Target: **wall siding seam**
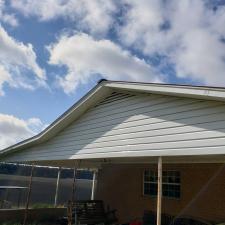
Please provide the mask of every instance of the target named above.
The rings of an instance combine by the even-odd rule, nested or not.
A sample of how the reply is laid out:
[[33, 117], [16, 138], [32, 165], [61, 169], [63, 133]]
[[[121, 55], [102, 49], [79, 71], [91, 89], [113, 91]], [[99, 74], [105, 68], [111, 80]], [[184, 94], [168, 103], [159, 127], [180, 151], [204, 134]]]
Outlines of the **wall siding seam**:
[[[202, 128], [201, 130], [191, 131], [181, 132], [183, 133], [177, 132], [168, 134], [148, 135], [144, 135], [140, 137], [126, 137], [126, 139], [142, 138], [155, 137], [172, 136], [177, 135], [192, 134], [206, 132], [215, 132], [210, 130], [205, 130]], [[102, 136], [101, 138], [115, 137], [117, 139], [113, 140], [109, 140], [111, 141], [114, 141], [123, 140], [123, 138], [119, 139], [122, 135], [128, 135], [133, 134], [142, 133], [146, 134], [146, 131], [139, 131], [141, 132], [136, 132], [124, 134], [117, 134], [109, 136]], [[45, 146], [51, 145], [53, 144], [64, 143], [68, 143], [68, 141], [73, 141], [75, 136], [73, 137], [68, 137], [66, 140], [64, 137], [65, 142], [62, 142], [62, 140], [58, 140], [58, 142], [55, 142], [51, 144], [47, 144], [47, 142], [46, 141]], [[223, 130], [225, 134], [225, 128], [223, 124], [223, 127], [218, 127], [217, 129], [218, 133], [220, 130]], [[99, 141], [94, 142], [92, 143], [97, 143], [108, 142], [108, 140], [103, 141], [102, 139]], [[79, 137], [79, 141], [86, 141], [90, 140], [89, 138], [81, 139]], [[85, 143], [86, 142], [82, 143], [85, 144]]]
[[[68, 148], [64, 148], [64, 153], [65, 151], [69, 151], [73, 152], [76, 151], [85, 152], [86, 150], [101, 149], [107, 149], [124, 147], [128, 147], [130, 148], [134, 146], [138, 146], [139, 147], [144, 146], [148, 146], [149, 151], [151, 147], [149, 146], [160, 145], [160, 144], [163, 145], [175, 144], [176, 143], [178, 145], [184, 143], [184, 142], [188, 144], [189, 141], [192, 145], [192, 141], [194, 140], [195, 141], [195, 145], [199, 142], [205, 142], [200, 145], [201, 143], [199, 145], [198, 147], [211, 147], [212, 143], [212, 141], [217, 142], [212, 145], [215, 146], [225, 146], [225, 140], [223, 144], [218, 144], [218, 141], [220, 141], [220, 139], [225, 139], [225, 137], [224, 135], [223, 137], [211, 138], [206, 138], [200, 139], [202, 138], [196, 139], [191, 139], [186, 140], [172, 141], [158, 142], [143, 143], [133, 144], [123, 144], [125, 145], [120, 144], [113, 146], [95, 147], [91, 147], [87, 148], [87, 147], [80, 149], [79, 147], [78, 149], [74, 148], [73, 149], [73, 144], [72, 146], [68, 146], [66, 147]], [[204, 145], [206, 140], [211, 140], [210, 145]], [[58, 147], [55, 147], [51, 149], [49, 147], [50, 152], [52, 150], [55, 150], [54, 152], [62, 152], [60, 151], [62, 150], [58, 151], [54, 149], [58, 148]], [[40, 152], [44, 153], [48, 153], [49, 151], [44, 151], [39, 150], [38, 155]], [[168, 148], [162, 147], [159, 148], [162, 149], [166, 149]], [[63, 147], [59, 147], [61, 150], [62, 148]], [[182, 149], [182, 147], [178, 147], [181, 149]], [[68, 147], [72, 147], [69, 149]], [[173, 148], [175, 148], [174, 146]], [[217, 140], [214, 140], [215, 139]], [[34, 156], [34, 153], [33, 154]]]
[[[158, 109], [139, 112], [140, 113], [150, 113], [155, 112], [155, 113], [158, 111], [163, 111], [163, 110], [167, 109], [174, 109], [170, 106], [169, 105], [168, 107], [163, 109]], [[192, 105], [194, 105], [197, 103], [190, 103], [186, 104], [178, 105], [177, 108], [180, 108]], [[158, 116], [156, 117], [162, 116], [171, 115], [176, 113], [174, 112], [173, 113], [167, 114], [155, 114]], [[135, 113], [131, 113], [133, 114], [129, 114], [126, 116], [123, 115], [122, 117], [114, 118], [114, 120], [118, 119], [122, 119], [127, 117], [128, 115], [132, 115]], [[67, 129], [68, 132], [73, 129], [75, 128], [73, 127], [78, 127], [77, 125], [73, 125], [68, 128]], [[190, 111], [190, 107], [189, 110], [187, 107], [187, 109], [177, 112], [177, 113], [181, 113]], [[103, 118], [105, 119], [106, 118], [105, 115], [103, 115], [98, 119], [103, 119]], [[202, 108], [196, 108], [198, 109], [194, 109], [196, 110], [200, 110]], [[91, 121], [93, 120], [87, 120], [89, 121], [85, 121], [85, 123]], [[218, 107], [223, 107], [220, 105], [218, 105]], [[136, 115], [138, 113], [136, 112], [135, 112]], [[204, 106], [207, 108], [209, 107]], [[213, 108], [211, 107], [210, 107], [208, 108]], [[84, 124], [81, 125], [84, 126]], [[78, 125], [80, 124], [79, 122]], [[115, 114], [114, 115], [115, 117]], [[95, 120], [96, 122], [96, 119]]]
[[[109, 124], [107, 123], [103, 127], [102, 125], [98, 126], [91, 126], [93, 125], [99, 125], [99, 121], [98, 123], [93, 123], [86, 125], [84, 124], [78, 126], [78, 127], [76, 126], [66, 131], [68, 132], [72, 130], [74, 131], [76, 129], [85, 127], [85, 129], [79, 129], [79, 133], [83, 131], [85, 132], [87, 131], [87, 125], [88, 126], [90, 126], [90, 128], [88, 128], [88, 130], [90, 130], [98, 128], [103, 128], [114, 125], [118, 124], [118, 122], [112, 123], [112, 121], [116, 120], [120, 120], [120, 118], [116, 118], [118, 119], [106, 120], [107, 121], [103, 120], [101, 124], [103, 124], [106, 122], [109, 122]], [[219, 106], [216, 107], [218, 108], [222, 107], [222, 110], [218, 112], [219, 111], [210, 114], [203, 111], [203, 114], [197, 115], [191, 116], [193, 117], [188, 116], [179, 118], [175, 120], [175, 119], [172, 121], [177, 121], [185, 119], [194, 118], [196, 117], [207, 116], [216, 114], [220, 114], [224, 113], [225, 109], [223, 105], [223, 107]], [[171, 116], [175, 114], [173, 113], [169, 113], [171, 114], [160, 114], [156, 117], [158, 118], [144, 118], [131, 120], [127, 121], [123, 121], [123, 125], [131, 123], [140, 121], [144, 121], [152, 119], [159, 119], [164, 116], [164, 120], [166, 120], [165, 117], [166, 116]], [[211, 107], [203, 107], [201, 108], [193, 109], [193, 111], [187, 110], [181, 111], [176, 113], [176, 117], [178, 113], [182, 115], [187, 112], [188, 113], [192, 113], [204, 110], [209, 108]], [[160, 122], [156, 122], [148, 123], [149, 124], [153, 124], [162, 123], [166, 121], [161, 121]], [[168, 117], [167, 120], [170, 120]], [[131, 127], [133, 126], [129, 126], [127, 127]], [[216, 108], [215, 106], [214, 110]]]
[[[123, 131], [128, 129], [137, 128], [141, 127], [140, 128], [158, 125], [161, 124], [168, 123], [168, 121], [165, 121], [161, 122], [145, 124], [135, 125], [123, 127], [119, 127], [111, 129], [111, 132]], [[97, 131], [96, 128], [94, 128], [92, 129], [85, 130], [79, 131], [74, 131], [74, 130], [69, 134], [79, 134], [75, 136], [77, 137], [85, 135], [96, 134], [101, 134], [103, 130]], [[218, 115], [216, 112], [215, 114], [205, 115], [204, 114], [204, 118], [202, 115], [190, 118], [193, 119], [199, 118], [204, 119], [205, 117], [206, 121], [198, 123], [194, 122], [193, 123], [189, 123], [188, 125], [201, 124], [203, 124], [207, 122], [209, 120], [206, 118], [212, 115]], [[172, 126], [168, 126], [170, 127], [167, 127], [151, 129], [149, 130], [155, 130], [169, 128]], [[210, 122], [222, 121], [221, 122], [225, 120], [223, 119], [219, 119], [221, 120], [214, 120]], [[189, 118], [183, 118], [185, 119], [180, 119], [183, 120], [189, 120]], [[68, 135], [68, 133], [66, 133], [64, 134], [59, 136]], [[221, 112], [222, 115], [225, 116], [224, 112]], [[91, 131], [94, 130], [94, 132], [89, 132], [87, 131]], [[105, 128], [109, 126], [106, 126], [102, 128]], [[173, 125], [175, 126], [179, 126], [180, 125]], [[187, 125], [182, 125], [185, 126]], [[214, 119], [213, 117], [212, 119]], [[176, 122], [174, 123], [176, 124]], [[57, 137], [59, 137], [58, 135]]]
[[[194, 135], [197, 133], [201, 133], [201, 134], [209, 132], [213, 132], [212, 133], [215, 131], [205, 130], [206, 131], [201, 130], [199, 131], [192, 131], [180, 133], [176, 133], [164, 135], [151, 135], [139, 137], [135, 137], [136, 140], [139, 139], [153, 138], [162, 137], [172, 136], [183, 135], [191, 134]], [[76, 139], [73, 144], [69, 145], [63, 145], [55, 146], [55, 144], [59, 144], [57, 143], [45, 144], [45, 147], [52, 146], [54, 146], [54, 148], [63, 147], [78, 145], [82, 145], [81, 146], [85, 145], [85, 143], [80, 144], [76, 144]], [[123, 139], [118, 139], [114, 140], [101, 140], [97, 142], [92, 142], [92, 144], [103, 143], [108, 143], [122, 141], [126, 141]], [[221, 128], [217, 130], [224, 130], [223, 135], [225, 138], [225, 127]], [[127, 141], [132, 140], [135, 138], [133, 137], [127, 137], [126, 139]], [[216, 135], [212, 138], [216, 138], [221, 137], [217, 135], [219, 134], [213, 134]], [[193, 139], [188, 139], [191, 140], [202, 139], [199, 137], [197, 137]], [[60, 141], [59, 143], [64, 143], [68, 144], [68, 140], [67, 142], [64, 142]], [[88, 141], [90, 139], [84, 139]], [[153, 142], [150, 142], [150, 143], [154, 143]], [[80, 140], [81, 139], [77, 140], [80, 141]], [[158, 142], [154, 142], [155, 143], [157, 143]]]

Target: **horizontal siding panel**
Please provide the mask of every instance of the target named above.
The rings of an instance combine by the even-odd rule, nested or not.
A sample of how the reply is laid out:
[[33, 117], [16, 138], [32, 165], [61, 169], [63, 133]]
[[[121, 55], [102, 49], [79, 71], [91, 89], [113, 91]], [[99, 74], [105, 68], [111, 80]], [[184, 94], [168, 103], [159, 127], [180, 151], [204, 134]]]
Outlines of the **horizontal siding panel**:
[[17, 160], [22, 160], [43, 159], [47, 160], [52, 159], [61, 159], [79, 157], [79, 155], [90, 156], [109, 154], [116, 154], [120, 155], [127, 152], [144, 154], [144, 153], [153, 155], [157, 152], [164, 152], [168, 154], [179, 154], [179, 152], [192, 151], [196, 150], [196, 154], [200, 151], [213, 151], [214, 148], [220, 153], [223, 148], [225, 153], [225, 105], [223, 102], [200, 100], [188, 98], [179, 98], [170, 96], [154, 95], [136, 95], [120, 93], [113, 93], [113, 94], [91, 109], [77, 121], [76, 121], [49, 141], [31, 148], [20, 154], [17, 154]]
[[158, 97], [151, 99], [147, 98], [146, 100], [141, 99], [137, 99], [136, 98], [137, 102], [129, 102], [131, 101], [126, 102], [126, 105], [122, 104], [117, 104], [117, 107], [114, 106], [114, 107], [108, 109], [108, 106], [106, 111], [107, 112], [100, 112], [96, 109], [95, 111], [88, 111], [86, 115], [83, 116], [80, 120], [79, 122], [78, 120], [76, 125], [77, 125], [85, 120], [86, 121], [90, 121], [100, 119], [102, 118], [101, 115], [104, 115], [105, 118], [111, 118], [113, 114], [115, 117], [116, 115], [119, 116], [124, 113], [127, 112], [128, 114], [123, 115], [126, 116], [133, 115], [131, 114], [135, 111], [140, 112], [137, 110], [142, 110], [147, 107], [151, 107], [158, 106], [162, 107], [162, 103], [166, 103], [169, 101], [176, 101], [178, 100], [168, 98], [168, 99], [156, 96]]
[[[160, 108], [155, 105], [153, 105], [148, 111], [144, 111], [146, 110], [146, 107], [142, 108], [139, 108], [135, 110], [129, 111], [125, 111], [124, 113], [118, 114], [112, 114], [109, 116], [105, 116], [103, 113], [101, 117], [86, 121], [88, 120], [79, 123], [75, 126], [77, 129], [82, 128], [85, 126], [92, 127], [90, 126], [95, 126], [101, 122], [101, 124], [111, 125], [120, 123], [122, 121], [126, 122], [144, 119], [149, 119], [153, 114], [153, 112], [158, 113], [156, 112], [161, 111], [161, 108]], [[175, 103], [177, 107], [186, 106], [187, 106], [186, 109], [187, 109], [189, 105], [198, 105], [197, 108], [199, 108], [198, 102], [191, 102], [185, 103], [181, 102], [177, 102]], [[173, 114], [174, 114], [174, 111], [171, 112], [170, 109], [171, 109], [170, 107], [167, 111], [166, 109], [166, 115]], [[71, 128], [74, 129], [74, 127]]]
[[[86, 121], [83, 122], [81, 126], [80, 127], [80, 123], [77, 123], [77, 125], [73, 125], [67, 128], [66, 132], [70, 132], [70, 130], [79, 129], [85, 125], [89, 125], [96, 124], [96, 122], [100, 122], [111, 121], [118, 119], [123, 122], [131, 120], [132, 122], [134, 116], [144, 116], [148, 118], [146, 119], [152, 118], [156, 116], [158, 117], [160, 116], [174, 114], [180, 112], [190, 111], [190, 109], [201, 108], [200, 103], [201, 102], [194, 102], [190, 101], [190, 102], [177, 101], [173, 103], [172, 102], [168, 103], [168, 102], [164, 103], [164, 106], [162, 111], [162, 106], [163, 104], [158, 105], [154, 105], [150, 108], [152, 109], [146, 108], [143, 109], [141, 108], [127, 112], [125, 108], [123, 113], [119, 114], [111, 114], [109, 118], [103, 114], [102, 114], [100, 118], [97, 118], [93, 120], [90, 120], [90, 122]], [[120, 122], [116, 124], [120, 125]]]
[[[192, 141], [171, 142], [170, 144], [166, 143], [156, 143], [149, 145], [150, 144], [131, 145], [127, 145], [123, 146], [117, 145], [117, 147], [94, 148], [92, 149], [82, 149], [82, 151], [74, 149], [75, 148], [70, 148], [58, 150], [54, 150], [54, 155], [60, 155], [62, 156], [67, 155], [71, 157], [74, 155], [78, 154], [93, 154], [93, 151], [97, 154], [103, 153], [120, 152], [145, 151], [161, 151], [174, 150], [178, 150], [182, 151], [184, 149], [204, 148], [223, 147], [224, 149], [224, 144], [225, 138], [221, 138], [217, 139], [208, 139], [207, 141], [201, 140], [196, 140], [194, 146]], [[50, 156], [48, 152], [41, 152], [34, 151], [36, 152], [31, 152], [31, 154], [34, 158], [32, 159], [36, 159], [40, 157], [45, 157], [46, 159]]]
[[149, 96], [144, 95], [140, 100], [140, 98], [139, 96], [135, 96], [127, 97], [124, 99], [122, 99], [115, 101], [107, 103], [107, 105], [105, 104], [102, 105], [102, 104], [92, 108], [88, 110], [84, 117], [81, 118], [81, 122], [86, 117], [88, 116], [90, 120], [92, 117], [96, 118], [96, 115], [100, 113], [112, 114], [112, 112], [120, 113], [117, 108], [120, 106], [120, 109], [124, 109], [127, 107], [137, 108], [137, 104], [148, 104], [149, 100], [157, 102], [163, 101], [164, 99], [161, 95]]
[[[168, 145], [172, 142], [176, 142], [189, 140], [194, 141], [199, 140], [203, 140], [203, 138], [206, 142], [208, 139], [223, 138], [224, 136], [225, 128], [224, 128], [219, 132], [218, 130], [217, 132], [213, 131], [197, 132], [193, 133], [177, 134], [173, 135], [148, 137], [133, 138], [129, 138], [121, 140], [107, 141], [103, 141], [96, 143], [92, 143], [94, 142], [84, 144], [75, 142], [63, 142], [56, 146], [51, 144], [49, 145], [45, 145], [45, 148], [48, 147], [48, 149], [55, 149], [55, 151], [63, 149], [71, 149], [78, 150], [82, 148], [83, 149], [88, 149], [101, 148], [119, 146], [133, 145], [144, 144], [149, 144], [168, 143]], [[45, 150], [45, 152], [49, 152], [47, 151]]]
[[[163, 112], [159, 112], [159, 113], [151, 111], [152, 112], [148, 112], [148, 115], [142, 114], [140, 116], [140, 114], [128, 117], [127, 119], [125, 118], [114, 119], [114, 117], [110, 120], [105, 121], [103, 116], [102, 120], [95, 123], [90, 124], [88, 123], [83, 123], [83, 125], [76, 126], [72, 129], [67, 130], [67, 133], [74, 132], [78, 131], [79, 133], [83, 131], [87, 134], [89, 130], [93, 130], [94, 128], [95, 132], [97, 128], [106, 129], [107, 129], [107, 127], [114, 129], [118, 129], [127, 127], [131, 127], [139, 125], [151, 124], [155, 123], [164, 122], [170, 120], [176, 121], [178, 120], [211, 114], [217, 114], [225, 111], [225, 106], [220, 104], [214, 104], [213, 106], [206, 103], [202, 103], [196, 102], [198, 103], [191, 103], [187, 105], [178, 106], [175, 108], [170, 109]], [[115, 124], [116, 128], [113, 127]], [[176, 112], [173, 111], [176, 110]]]
[[[172, 114], [171, 116], [165, 117], [163, 118], [165, 119], [158, 118], [151, 118], [145, 121], [147, 123], [145, 124], [161, 123], [159, 122], [163, 123], [169, 121], [177, 121], [182, 120], [180, 119], [190, 118], [190, 125], [193, 125], [192, 119], [185, 114], [185, 112], [181, 112], [181, 115], [180, 113]], [[212, 120], [216, 120], [220, 122], [216, 122], [216, 126], [214, 128], [214, 122], [212, 125], [211, 123], [209, 124], [210, 121], [208, 121], [208, 113], [206, 110], [206, 109], [199, 110], [200, 112], [199, 114], [193, 111], [193, 109], [188, 111], [187, 111], [189, 115], [190, 113], [193, 117], [195, 116], [199, 117], [200, 116], [206, 115], [207, 117], [205, 125], [206, 127], [207, 125], [206, 129], [208, 129], [211, 127], [212, 129], [216, 129], [218, 128], [217, 126], [219, 123], [219, 128], [221, 128], [221, 125], [224, 126], [222, 120], [222, 124], [219, 120], [219, 115], [216, 115], [216, 118], [214, 114], [211, 115], [212, 119]], [[54, 139], [57, 141], [61, 141], [61, 140], [60, 136], [64, 138], [69, 137], [73, 138], [73, 139], [77, 137], [77, 133], [75, 131], [75, 135], [73, 132], [65, 133], [65, 132], [61, 134], [56, 138]], [[80, 139], [96, 138], [99, 136], [95, 129], [95, 132], [90, 134], [86, 131], [85, 136], [81, 135]], [[107, 134], [102, 134], [102, 137], [116, 135], [116, 134], [109, 131]], [[185, 126], [184, 129], [181, 129], [185, 132], [188, 128], [189, 130], [188, 124], [182, 124], [182, 121], [180, 121], [181, 125], [181, 126]], [[198, 121], [197, 125], [198, 124], [203, 126], [204, 122]], [[143, 131], [148, 131], [149, 129], [150, 128], [143, 127]], [[191, 126], [191, 130], [194, 129], [196, 129], [196, 127]], [[222, 109], [217, 111], [221, 112], [221, 110], [223, 115], [223, 107]], [[129, 133], [132, 133], [132, 130], [129, 130]], [[140, 122], [141, 120], [143, 118], [140, 118]], [[137, 132], [137, 130], [133, 131], [136, 132]], [[138, 131], [141, 132], [142, 132], [142, 130]], [[214, 106], [213, 111], [215, 108]], [[211, 112], [211, 110], [208, 111]]]
[[127, 126], [123, 124], [119, 126], [113, 128], [111, 127], [107, 127], [107, 130], [105, 127], [101, 128], [99, 128], [83, 131], [75, 131], [70, 133], [70, 135], [74, 135], [77, 138], [81, 138], [85, 136], [89, 138], [90, 137], [89, 135], [95, 134], [96, 138], [101, 136], [105, 134], [110, 135], [123, 134], [133, 132], [135, 132], [153, 130], [166, 129], [170, 128], [175, 127], [190, 125], [195, 125], [202, 124], [204, 127], [204, 123], [210, 122], [214, 122], [219, 121], [224, 122], [225, 118], [225, 112], [221, 112], [217, 114], [208, 115], [204, 115], [191, 118], [181, 119], [178, 121], [164, 121], [157, 123], [147, 124], [149, 123], [139, 125], [138, 122], [134, 122], [133, 121], [132, 126]]
[[196, 127], [190, 126], [186, 126], [184, 130], [184, 126], [177, 127], [159, 130], [151, 130], [136, 132], [130, 132], [125, 134], [107, 135], [102, 135], [100, 139], [95, 136], [90, 136], [89, 138], [85, 136], [82, 138], [77, 138], [73, 136], [66, 136], [63, 138], [58, 138], [53, 141], [55, 142], [49, 142], [44, 144], [45, 147], [52, 144], [60, 146], [65, 143], [72, 142], [75, 144], [87, 144], [91, 139], [92, 143], [98, 143], [110, 141], [124, 140], [129, 139], [145, 137], [145, 138], [152, 137], [171, 136], [169, 135], [185, 134], [192, 133], [193, 135], [196, 133], [208, 131], [210, 132], [210, 130], [207, 130], [207, 126], [209, 128], [216, 131], [211, 131], [217, 133], [221, 133], [221, 132], [225, 133], [224, 129], [224, 125], [223, 125], [220, 120], [219, 122], [214, 122], [204, 123], [204, 128], [195, 126]]

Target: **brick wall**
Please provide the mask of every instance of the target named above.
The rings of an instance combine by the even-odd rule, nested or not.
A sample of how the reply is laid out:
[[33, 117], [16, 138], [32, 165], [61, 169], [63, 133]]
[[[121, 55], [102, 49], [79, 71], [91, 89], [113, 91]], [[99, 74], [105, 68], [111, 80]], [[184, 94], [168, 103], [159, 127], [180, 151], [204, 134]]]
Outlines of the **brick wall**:
[[[181, 199], [175, 199], [163, 198], [162, 203], [162, 212], [173, 215], [186, 215], [212, 221], [218, 222], [225, 221], [225, 165], [219, 164], [163, 164], [163, 170], [179, 170], [181, 174]], [[136, 217], [141, 217], [144, 210], [156, 210], [156, 197], [143, 196], [143, 173], [144, 169], [148, 169], [157, 170], [157, 165], [143, 165], [105, 165], [99, 172], [97, 194], [98, 199], [102, 199], [112, 208], [117, 209], [118, 215], [121, 223], [124, 223]]]

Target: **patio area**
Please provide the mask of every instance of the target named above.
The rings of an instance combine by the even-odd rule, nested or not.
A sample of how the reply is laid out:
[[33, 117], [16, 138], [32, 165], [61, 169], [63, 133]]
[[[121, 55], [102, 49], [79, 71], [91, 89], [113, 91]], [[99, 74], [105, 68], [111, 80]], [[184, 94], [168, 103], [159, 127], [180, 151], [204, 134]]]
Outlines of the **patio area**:
[[[208, 157], [165, 157], [159, 158], [155, 157], [135, 158], [122, 158], [77, 160], [57, 161], [49, 161], [33, 162], [34, 168], [36, 164], [42, 165], [74, 167], [74, 176], [79, 169], [88, 169], [94, 172], [92, 184], [91, 202], [89, 201], [85, 202], [77, 200], [76, 191], [76, 175], [71, 183], [71, 198], [67, 200], [71, 205], [68, 204], [64, 210], [64, 218], [71, 218], [72, 222], [67, 224], [73, 224], [76, 216], [78, 224], [99, 224], [94, 221], [97, 215], [95, 209], [91, 208], [92, 215], [88, 210], [87, 204], [94, 203], [101, 200], [104, 206], [104, 210], [100, 213], [101, 215], [100, 221], [104, 220], [104, 216], [108, 212], [114, 211], [116, 219], [113, 224], [139, 224], [154, 225], [159, 223], [163, 225], [178, 224], [192, 225], [223, 224], [225, 221], [225, 193], [224, 189], [225, 169], [224, 159], [221, 157]], [[89, 216], [88, 221], [82, 222], [82, 218]], [[77, 209], [83, 204], [87, 205], [81, 207], [80, 211]], [[32, 191], [32, 180], [31, 178], [30, 188]], [[26, 210], [29, 211], [29, 203]], [[104, 224], [110, 224], [108, 221]]]

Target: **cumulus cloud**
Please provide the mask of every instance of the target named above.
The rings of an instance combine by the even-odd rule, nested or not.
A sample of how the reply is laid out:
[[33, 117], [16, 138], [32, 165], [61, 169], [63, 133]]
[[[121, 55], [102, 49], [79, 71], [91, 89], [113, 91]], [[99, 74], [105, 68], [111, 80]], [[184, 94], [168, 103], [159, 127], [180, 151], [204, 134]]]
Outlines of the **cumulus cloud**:
[[76, 24], [78, 28], [89, 30], [90, 32], [97, 33], [104, 33], [112, 26], [113, 20], [112, 16], [116, 10], [115, 1], [111, 0], [90, 0], [92, 1], [86, 0], [47, 0], [43, 1], [37, 0], [12, 0], [11, 3], [12, 7], [20, 12], [27, 17], [30, 16], [35, 16], [41, 21], [47, 21], [59, 18], [64, 18], [72, 21]]
[[20, 119], [12, 115], [4, 114], [0, 114], [0, 149], [2, 149], [16, 143], [32, 136], [36, 134], [45, 128], [47, 126], [38, 118], [31, 118], [27, 120]]
[[162, 79], [153, 68], [142, 59], [136, 57], [109, 40], [96, 40], [84, 33], [81, 33], [70, 36], [64, 35], [59, 39], [57, 43], [53, 44], [48, 47], [50, 54], [50, 58], [49, 63], [56, 65], [65, 65], [68, 69], [68, 73], [63, 77], [58, 77], [58, 81], [60, 85], [66, 93], [70, 93], [76, 90], [77, 86], [82, 83], [87, 83], [93, 75], [99, 74], [108, 79], [119, 80], [126, 80], [160, 82]]
[[0, 66], [0, 96], [3, 96], [4, 94], [3, 87], [4, 83], [13, 84], [11, 76], [7, 70], [5, 70], [5, 69], [1, 64]]
[[[117, 39], [117, 45], [119, 42], [123, 49], [127, 47], [130, 51], [135, 50], [140, 51], [147, 59], [157, 57], [162, 59], [162, 65], [170, 65], [174, 70], [175, 76], [196, 82], [209, 85], [225, 85], [224, 73], [225, 69], [225, 5], [216, 3], [219, 1], [199, 0], [172, 0], [168, 1], [162, 0], [127, 0], [115, 1], [111, 0], [107, 1], [101, 0], [47, 0], [43, 1], [35, 0], [11, 0], [11, 6], [25, 16], [35, 16], [41, 21], [47, 21], [59, 18], [67, 19], [74, 22], [73, 28], [98, 38], [110, 38], [113, 33], [113, 39]], [[67, 68], [71, 69], [66, 79], [74, 80], [74, 69], [71, 65]], [[67, 62], [61, 64], [67, 65]]]
[[18, 26], [18, 21], [14, 14], [7, 13], [6, 11], [5, 0], [0, 0], [0, 22], [2, 22], [10, 25], [14, 27], [17, 26]]
[[0, 95], [4, 94], [3, 89], [3, 85], [6, 83], [12, 87], [20, 87], [29, 89], [33, 89], [39, 86], [44, 86], [46, 78], [44, 70], [37, 64], [36, 59], [36, 55], [31, 44], [25, 44], [16, 40], [9, 35], [1, 25], [0, 26], [0, 84]]
[[128, 9], [123, 16], [123, 23], [118, 29], [118, 34], [122, 43], [127, 46], [136, 48], [143, 52], [146, 56], [160, 55], [167, 58], [168, 63], [174, 66], [177, 77], [188, 78], [205, 84], [214, 85], [225, 85], [224, 75], [225, 67], [225, 46], [224, 42], [225, 32], [225, 6], [221, 5], [216, 9], [205, 1], [186, 0], [182, 1], [176, 0], [167, 1], [159, 0], [142, 0], [138, 1], [132, 0], [123, 0], [128, 4]]

